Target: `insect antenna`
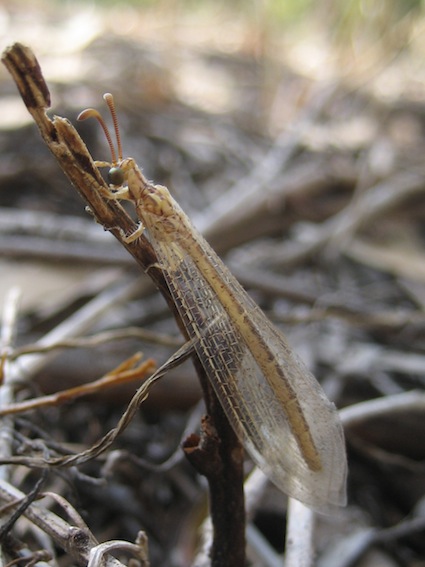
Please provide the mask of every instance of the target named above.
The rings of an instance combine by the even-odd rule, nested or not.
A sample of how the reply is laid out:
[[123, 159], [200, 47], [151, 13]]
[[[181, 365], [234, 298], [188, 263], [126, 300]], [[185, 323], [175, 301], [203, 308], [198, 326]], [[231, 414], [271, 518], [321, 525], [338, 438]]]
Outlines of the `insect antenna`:
[[105, 101], [108, 106], [113, 122], [114, 130], [116, 138], [117, 143], [118, 159], [120, 162], [122, 159], [122, 147], [118, 121], [115, 106], [113, 95], [110, 93], [104, 93], [103, 97]]
[[[125, 179], [125, 176], [123, 170], [120, 166], [122, 159], [122, 147], [117, 116], [113, 96], [111, 93], [105, 93], [103, 97], [109, 109], [112, 119], [117, 144], [118, 158], [115, 149], [110, 132], [102, 116], [96, 109], [90, 108], [84, 110], [78, 115], [77, 120], [81, 121], [90, 118], [95, 118], [99, 123], [103, 130], [110, 149], [112, 161], [111, 167], [108, 173], [108, 179], [110, 183], [116, 187], [122, 185]], [[102, 162], [100, 165], [109, 165]]]
[[[111, 152], [112, 164], [115, 165], [118, 163], [117, 156], [110, 132], [101, 114], [95, 108], [89, 108], [82, 111], [77, 117], [78, 122], [91, 118], [95, 118], [99, 123], [102, 128], [108, 143]], [[109, 93], [105, 93], [104, 98], [107, 103], [111, 113], [113, 121], [115, 134], [117, 138], [118, 154], [120, 161], [122, 157], [121, 143], [118, 128], [118, 124], [112, 95]]]

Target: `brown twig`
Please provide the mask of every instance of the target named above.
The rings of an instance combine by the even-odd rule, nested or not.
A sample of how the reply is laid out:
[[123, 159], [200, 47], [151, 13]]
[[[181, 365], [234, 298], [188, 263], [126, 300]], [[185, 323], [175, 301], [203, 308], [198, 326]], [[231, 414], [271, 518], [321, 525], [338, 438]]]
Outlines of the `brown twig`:
[[[136, 228], [134, 223], [117, 201], [107, 199], [103, 196], [108, 188], [93, 161], [84, 143], [73, 126], [65, 119], [57, 116], [50, 120], [45, 111], [50, 107], [50, 95], [37, 60], [30, 49], [20, 44], [15, 44], [4, 52], [2, 59], [15, 81], [25, 104], [40, 130], [42, 137], [58, 161], [67, 176], [88, 205], [96, 220], [114, 235], [151, 277], [169, 305], [178, 323], [179, 317], [149, 242], [143, 235], [137, 241], [126, 242], [121, 234], [131, 234]], [[212, 419], [220, 437], [220, 456], [223, 460], [223, 468], [227, 473], [217, 482], [209, 480], [210, 484], [212, 521], [215, 529], [215, 537], [212, 549], [212, 564], [216, 567], [228, 565], [244, 565], [244, 521], [244, 511], [242, 481], [242, 470], [243, 462], [241, 446], [229, 424], [220, 405], [207, 380], [200, 364], [195, 362], [204, 392], [208, 412]], [[239, 545], [237, 562], [227, 554]], [[228, 518], [227, 522], [223, 523], [224, 516]], [[230, 501], [233, 509], [229, 512]]]
[[96, 393], [102, 390], [133, 381], [139, 380], [143, 380], [149, 372], [155, 368], [155, 363], [153, 359], [149, 359], [143, 363], [133, 368], [134, 364], [140, 360], [141, 354], [137, 354], [120, 364], [118, 367], [101, 378], [90, 383], [81, 385], [57, 392], [51, 395], [44, 396], [37, 398], [9, 404], [5, 407], [0, 409], [0, 416], [26, 412], [32, 410], [50, 406], [56, 406], [86, 395]]

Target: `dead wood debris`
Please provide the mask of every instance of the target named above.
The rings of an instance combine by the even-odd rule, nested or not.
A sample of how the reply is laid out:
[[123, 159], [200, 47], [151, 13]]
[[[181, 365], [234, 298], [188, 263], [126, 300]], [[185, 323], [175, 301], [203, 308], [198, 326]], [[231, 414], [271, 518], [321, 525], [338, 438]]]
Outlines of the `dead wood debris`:
[[[125, 134], [124, 149], [142, 165], [148, 177], [166, 185], [274, 321], [285, 323], [285, 330], [342, 411], [349, 451], [349, 506], [337, 519], [320, 518], [314, 546], [323, 565], [355, 565], [357, 559], [377, 550], [387, 558], [408, 565], [425, 560], [423, 511], [425, 444], [423, 440], [424, 404], [425, 265], [424, 244], [425, 208], [425, 105], [405, 99], [390, 103], [376, 98], [366, 89], [351, 90], [347, 82], [311, 85], [282, 65], [279, 80], [291, 95], [304, 99], [300, 111], [277, 87], [274, 106], [292, 105], [293, 115], [276, 136], [260, 103], [265, 85], [255, 84], [263, 62], [205, 52], [193, 53], [180, 69], [207, 68], [251, 86], [251, 92], [237, 90], [238, 104], [214, 113], [182, 99], [174, 87], [170, 58], [147, 46], [111, 36], [94, 40], [77, 56], [99, 70], [108, 59], [108, 72], [84, 74], [70, 84], [54, 84], [60, 113], [73, 119], [84, 106], [97, 106], [104, 90], [114, 90]], [[139, 349], [162, 364], [175, 349], [180, 338], [163, 302], [116, 243], [89, 219], [41, 143], [32, 124], [0, 133], [0, 247], [6, 314], [3, 324], [2, 353], [4, 381], [1, 391], [2, 405], [78, 386], [101, 377]], [[28, 503], [22, 514], [31, 521], [20, 521], [4, 538], [7, 556], [30, 562], [39, 549], [48, 550], [52, 564], [87, 563], [91, 549], [95, 562], [104, 551], [97, 542], [135, 541], [141, 529], [148, 535], [151, 565], [190, 565], [206, 508], [204, 485], [183, 459], [174, 458], [199, 395], [191, 367], [184, 364], [151, 394], [149, 401], [108, 453], [81, 467], [49, 472], [42, 488], [56, 497]], [[36, 459], [80, 452], [93, 444], [117, 424], [131, 393], [122, 389], [65, 406], [35, 411], [29, 416], [2, 417], [1, 459], [13, 455]], [[283, 548], [284, 498], [261, 481], [252, 481], [248, 493], [248, 548], [254, 565], [277, 565]], [[2, 468], [0, 494], [5, 516], [10, 517], [41, 476], [40, 469], [14, 465]], [[88, 124], [80, 126], [95, 158], [107, 159], [103, 141]], [[95, 345], [83, 336], [129, 327], [128, 335], [106, 337], [115, 341]], [[18, 314], [15, 299], [5, 292], [15, 281], [22, 289], [22, 309]], [[306, 536], [303, 552], [311, 555], [310, 540]], [[72, 350], [51, 350], [55, 342]], [[134, 326], [146, 332], [136, 337]], [[73, 517], [69, 503], [79, 511]], [[299, 517], [309, 525], [303, 510]]]

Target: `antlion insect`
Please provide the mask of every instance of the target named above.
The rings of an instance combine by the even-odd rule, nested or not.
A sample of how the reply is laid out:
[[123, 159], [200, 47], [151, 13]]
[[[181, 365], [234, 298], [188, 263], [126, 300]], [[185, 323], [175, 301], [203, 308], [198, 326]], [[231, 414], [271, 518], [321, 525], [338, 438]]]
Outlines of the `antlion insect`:
[[234, 429], [254, 461], [281, 490], [311, 507], [325, 511], [335, 505], [345, 505], [345, 490], [347, 469], [343, 431], [335, 406], [327, 398], [317, 381], [291, 349], [282, 334], [276, 329], [225, 266], [179, 206], [165, 187], [153, 184], [146, 179], [132, 158], [123, 159], [117, 119], [112, 95], [108, 93], [103, 95], [112, 115], [117, 143], [117, 155], [107, 127], [99, 113], [93, 109], [84, 110], [77, 119], [97, 118], [103, 128], [111, 150], [112, 163], [96, 162], [97, 167], [109, 167], [110, 199], [128, 200], [133, 203], [141, 224], [134, 233], [125, 238], [132, 242], [146, 229], [173, 298], [190, 338], [194, 340], [195, 350]]

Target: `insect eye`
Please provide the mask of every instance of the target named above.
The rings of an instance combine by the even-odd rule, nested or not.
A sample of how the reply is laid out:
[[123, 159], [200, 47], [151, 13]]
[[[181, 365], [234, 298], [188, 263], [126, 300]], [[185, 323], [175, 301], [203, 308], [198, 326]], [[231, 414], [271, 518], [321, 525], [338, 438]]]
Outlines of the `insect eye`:
[[118, 187], [124, 184], [125, 178], [123, 169], [120, 167], [113, 167], [109, 170], [108, 175], [108, 179], [109, 183], [117, 187]]

